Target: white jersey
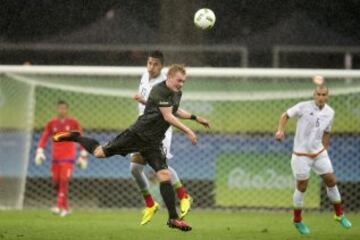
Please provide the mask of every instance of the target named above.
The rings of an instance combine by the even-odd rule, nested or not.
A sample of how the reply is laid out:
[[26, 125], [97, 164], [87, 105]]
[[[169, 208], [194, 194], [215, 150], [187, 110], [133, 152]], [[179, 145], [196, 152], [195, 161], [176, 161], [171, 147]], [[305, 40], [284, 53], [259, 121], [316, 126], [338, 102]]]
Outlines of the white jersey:
[[299, 103], [287, 110], [287, 114], [290, 118], [295, 117], [298, 119], [297, 122], [293, 151], [300, 153], [317, 153], [323, 149], [322, 139], [324, 132], [330, 132], [332, 125], [335, 113], [333, 109], [327, 104], [320, 110], [313, 100], [309, 101], [305, 101]]
[[[147, 101], [151, 91], [152, 87], [161, 82], [166, 80], [166, 75], [162, 73], [161, 72], [157, 78], [151, 79], [150, 78], [148, 71], [145, 71], [143, 75], [142, 76], [139, 87], [138, 93]], [[173, 157], [171, 153], [170, 152], [171, 143], [172, 139], [172, 129], [173, 128], [169, 127], [165, 134], [165, 137], [162, 143], [163, 143], [163, 148], [166, 154], [167, 158], [167, 159], [171, 159]], [[144, 114], [145, 107], [146, 106], [139, 102], [138, 106], [139, 116]]]
[[[148, 71], [147, 72], [146, 70], [142, 76], [139, 87], [138, 93], [147, 101], [148, 98], [150, 94], [150, 92], [153, 86], [165, 80], [166, 80], [166, 78], [165, 74], [161, 73], [160, 72], [159, 76], [151, 80]], [[145, 109], [145, 105], [144, 105], [140, 103], [138, 105], [139, 116], [142, 115], [143, 115]]]

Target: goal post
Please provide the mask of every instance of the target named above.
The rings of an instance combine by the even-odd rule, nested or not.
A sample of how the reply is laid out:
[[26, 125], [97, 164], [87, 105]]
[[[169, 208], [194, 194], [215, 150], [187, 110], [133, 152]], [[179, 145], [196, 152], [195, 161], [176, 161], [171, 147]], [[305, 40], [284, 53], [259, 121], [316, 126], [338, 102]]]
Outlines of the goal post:
[[0, 79], [0, 122], [1, 129], [0, 148], [0, 208], [12, 208], [21, 209], [23, 205], [23, 201], [25, 188], [25, 182], [33, 133], [32, 131], [35, 102], [35, 86], [30, 84], [18, 82], [2, 76]]
[[[294, 183], [290, 168], [290, 161], [295, 121], [290, 119], [285, 142], [281, 144], [276, 142], [273, 137], [279, 117], [286, 109], [298, 102], [312, 98], [314, 86], [310, 78], [315, 75], [323, 75], [330, 90], [329, 104], [335, 109], [336, 113], [329, 152], [338, 178], [340, 190], [344, 192], [346, 207], [351, 210], [358, 210], [357, 200], [360, 192], [360, 171], [358, 167], [360, 136], [360, 70], [286, 69], [195, 68], [194, 68], [189, 66], [181, 107], [195, 114], [202, 115], [210, 120], [213, 127], [209, 130], [190, 121], [185, 122], [198, 133], [199, 141], [197, 146], [192, 146], [181, 132], [175, 130], [172, 145], [173, 158], [168, 164], [176, 169], [185, 186], [195, 199], [194, 208], [234, 208], [277, 209], [290, 208]], [[35, 166], [34, 159], [37, 143], [44, 125], [54, 115], [56, 102], [61, 99], [69, 102], [71, 115], [78, 119], [86, 134], [104, 143], [132, 124], [137, 119], [137, 103], [131, 99], [137, 91], [141, 74], [145, 71], [144, 67], [16, 66], [0, 66], [0, 208], [49, 207], [54, 203], [54, 193], [51, 187], [50, 174], [50, 143], [46, 149], [47, 163], [43, 166]], [[88, 170], [82, 171], [76, 168], [70, 187], [70, 202], [72, 206], [86, 208], [142, 207], [142, 200], [129, 171], [129, 159], [117, 157], [99, 161], [90, 156]], [[312, 177], [305, 204], [308, 209], [328, 209], [328, 204], [325, 191], [317, 177]], [[147, 169], [154, 195], [159, 198], [156, 181], [151, 170]]]

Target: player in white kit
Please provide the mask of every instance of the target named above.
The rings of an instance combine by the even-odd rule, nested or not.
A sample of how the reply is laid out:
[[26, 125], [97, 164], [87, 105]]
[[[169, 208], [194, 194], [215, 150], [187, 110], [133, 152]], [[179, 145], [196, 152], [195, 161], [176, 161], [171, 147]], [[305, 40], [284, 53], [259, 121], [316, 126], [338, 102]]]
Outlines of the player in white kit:
[[326, 186], [327, 194], [334, 206], [335, 214], [334, 218], [345, 228], [351, 228], [351, 222], [345, 216], [341, 204], [341, 197], [336, 182], [334, 171], [327, 151], [329, 144], [330, 132], [334, 117], [335, 112], [327, 103], [329, 89], [323, 85], [318, 85], [314, 92], [314, 100], [306, 101], [301, 102], [290, 108], [281, 115], [279, 122], [278, 129], [275, 135], [276, 140], [281, 141], [285, 138], [284, 131], [289, 118], [295, 117], [297, 121], [291, 164], [293, 174], [296, 180], [296, 188], [293, 196], [294, 214], [293, 222], [296, 228], [302, 235], [306, 235], [310, 234], [309, 228], [303, 223], [301, 214], [303, 205], [304, 194], [307, 188], [311, 169], [317, 174], [321, 176]]
[[[140, 83], [138, 94], [134, 95], [134, 100], [139, 102], [138, 108], [140, 116], [144, 113], [145, 105], [151, 90], [153, 86], [167, 79], [166, 78], [165, 74], [161, 73], [164, 63], [164, 57], [161, 51], [155, 51], [150, 53], [147, 62], [147, 69], [142, 76]], [[148, 180], [143, 171], [144, 167], [146, 164], [140, 153], [133, 153], [131, 156], [130, 170], [143, 196], [146, 206], [143, 212], [143, 217], [141, 223], [141, 225], [148, 223], [159, 208], [159, 204], [155, 202], [149, 191], [149, 185]], [[180, 201], [180, 209], [181, 213], [180, 217], [184, 218], [189, 211], [191, 206], [192, 200], [191, 196], [187, 193], [176, 172], [172, 167], [167, 166], [171, 173], [171, 182], [175, 190]], [[172, 136], [172, 128], [170, 127], [166, 133], [163, 142], [164, 151], [166, 152], [167, 159], [171, 159], [172, 155], [170, 151]]]

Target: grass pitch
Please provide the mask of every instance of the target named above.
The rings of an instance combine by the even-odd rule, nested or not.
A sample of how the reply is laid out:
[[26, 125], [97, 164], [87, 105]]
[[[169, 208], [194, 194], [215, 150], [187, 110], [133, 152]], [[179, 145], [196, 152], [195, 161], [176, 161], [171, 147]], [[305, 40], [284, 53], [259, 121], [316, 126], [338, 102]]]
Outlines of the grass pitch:
[[[145, 226], [139, 226], [141, 211], [76, 211], [71, 216], [64, 218], [52, 215], [49, 211], [41, 210], [27, 210], [23, 211], [0, 211], [0, 240], [17, 239], [29, 239], [34, 240], [49, 239], [53, 240], [66, 239], [87, 240], [124, 239], [128, 240], [135, 239], [157, 240], [166, 239], [202, 239], [206, 240], [217, 239], [259, 239], [270, 240], [305, 239], [300, 236], [292, 225], [290, 213], [233, 213], [193, 211], [186, 220], [193, 226], [193, 231], [184, 233], [174, 229], [170, 229], [165, 225], [166, 219], [165, 211], [162, 211], [155, 216], [152, 222]], [[313, 232], [306, 239], [326, 240], [337, 239], [356, 240], [360, 239], [360, 214], [347, 214], [353, 224], [353, 228], [349, 230], [342, 229], [338, 223], [334, 222], [330, 213], [305, 213], [305, 221]]]

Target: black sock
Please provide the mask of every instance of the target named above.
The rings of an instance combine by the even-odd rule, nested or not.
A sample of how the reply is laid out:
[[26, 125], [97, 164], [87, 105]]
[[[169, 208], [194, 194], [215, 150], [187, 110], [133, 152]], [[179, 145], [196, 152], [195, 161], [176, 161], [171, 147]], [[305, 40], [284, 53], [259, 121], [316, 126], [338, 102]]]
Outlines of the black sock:
[[170, 220], [171, 219], [177, 219], [178, 217], [178, 216], [175, 205], [175, 194], [172, 186], [170, 181], [160, 182], [160, 192], [167, 208], [168, 210]]
[[89, 153], [93, 154], [94, 150], [100, 145], [98, 141], [94, 139], [82, 136], [78, 136], [80, 137], [76, 137], [75, 141], [81, 144]]

